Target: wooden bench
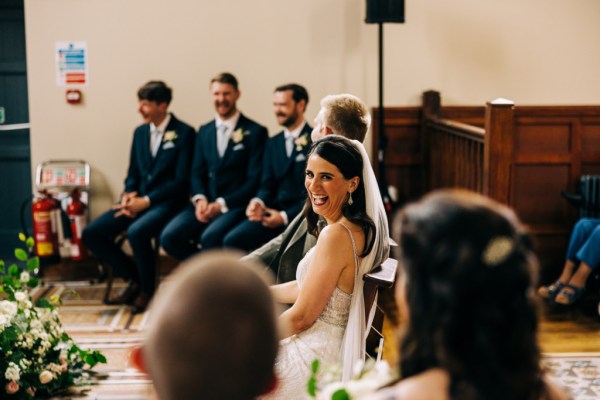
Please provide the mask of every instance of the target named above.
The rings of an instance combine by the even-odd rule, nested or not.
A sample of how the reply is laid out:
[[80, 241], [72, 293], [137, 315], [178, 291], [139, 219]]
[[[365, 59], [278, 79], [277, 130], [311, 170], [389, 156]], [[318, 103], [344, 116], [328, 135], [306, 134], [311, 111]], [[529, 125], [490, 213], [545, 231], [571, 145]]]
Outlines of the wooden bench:
[[[388, 258], [382, 264], [363, 276], [364, 284], [363, 290], [365, 306], [365, 317], [367, 320], [370, 307], [373, 303], [376, 293], [382, 290], [391, 290], [394, 286], [398, 265], [398, 261], [392, 258]], [[380, 360], [382, 356], [384, 337], [382, 333], [383, 321], [385, 313], [380, 304], [377, 304], [371, 329], [367, 338], [367, 356]]]

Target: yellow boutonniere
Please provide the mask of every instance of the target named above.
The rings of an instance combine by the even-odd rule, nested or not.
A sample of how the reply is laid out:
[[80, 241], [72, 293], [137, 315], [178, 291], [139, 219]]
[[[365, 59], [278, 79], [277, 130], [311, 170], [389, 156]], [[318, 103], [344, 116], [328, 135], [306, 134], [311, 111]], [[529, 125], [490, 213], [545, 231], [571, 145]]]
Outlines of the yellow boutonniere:
[[165, 132], [163, 139], [163, 142], [171, 142], [175, 140], [178, 136], [176, 132], [177, 131], [172, 130], [170, 131]]
[[294, 144], [296, 145], [296, 151], [300, 151], [305, 147], [308, 145], [308, 139], [306, 134], [300, 136], [294, 140]]
[[233, 132], [232, 137], [231, 137], [234, 143], [240, 143], [244, 138], [246, 136], [250, 135], [250, 131], [244, 131], [240, 128]]

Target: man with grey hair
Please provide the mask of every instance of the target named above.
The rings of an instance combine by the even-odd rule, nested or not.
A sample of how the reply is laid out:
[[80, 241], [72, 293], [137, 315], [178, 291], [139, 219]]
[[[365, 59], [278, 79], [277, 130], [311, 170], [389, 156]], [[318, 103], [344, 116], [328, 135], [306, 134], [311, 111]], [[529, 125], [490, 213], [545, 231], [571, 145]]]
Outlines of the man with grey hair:
[[[304, 256], [316, 243], [316, 238], [307, 232], [307, 225], [303, 212], [291, 221], [284, 232], [247, 256], [243, 259], [260, 260], [276, 273], [278, 283], [288, 282], [296, 279], [296, 269], [299, 262]], [[312, 141], [315, 142], [326, 135], [335, 134], [363, 142], [369, 127], [371, 118], [366, 105], [356, 96], [348, 94], [339, 94], [325, 96], [320, 103], [321, 108], [314, 121], [315, 125], [311, 135]]]

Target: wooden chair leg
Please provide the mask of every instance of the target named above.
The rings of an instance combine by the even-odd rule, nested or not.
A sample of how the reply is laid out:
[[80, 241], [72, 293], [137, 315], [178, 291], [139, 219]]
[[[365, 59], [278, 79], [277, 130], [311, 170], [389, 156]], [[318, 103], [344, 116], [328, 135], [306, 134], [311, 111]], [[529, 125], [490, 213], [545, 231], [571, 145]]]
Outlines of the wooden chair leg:
[[157, 290], [159, 286], [160, 282], [161, 273], [160, 256], [160, 240], [159, 242], [160, 235], [157, 235], [153, 240], [154, 244], [154, 248], [155, 268], [155, 290]]
[[[113, 284], [114, 278], [114, 272], [112, 266], [107, 265], [106, 263], [102, 263], [101, 267], [102, 267], [106, 282], [106, 290], [103, 299], [104, 303], [108, 303], [110, 299], [110, 295], [112, 291]], [[115, 242], [119, 248], [123, 246], [127, 238], [126, 232], [122, 233], [115, 238]]]
[[113, 268], [106, 265], [102, 265], [105, 270], [106, 282], [106, 288], [105, 293], [103, 299], [103, 301], [105, 304], [109, 302], [113, 284]]

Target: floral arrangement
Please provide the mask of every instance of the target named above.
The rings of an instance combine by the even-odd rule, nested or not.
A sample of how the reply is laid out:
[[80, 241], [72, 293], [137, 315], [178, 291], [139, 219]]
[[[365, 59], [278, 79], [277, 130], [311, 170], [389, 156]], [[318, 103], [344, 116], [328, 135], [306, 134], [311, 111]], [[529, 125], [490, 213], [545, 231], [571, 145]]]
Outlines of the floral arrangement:
[[0, 300], [0, 399], [30, 399], [55, 395], [66, 391], [90, 373], [89, 369], [97, 364], [106, 362], [105, 357], [97, 351], [90, 352], [79, 348], [64, 330], [59, 319], [58, 310], [55, 306], [59, 303], [59, 299], [46, 300], [41, 298], [34, 305], [28, 290], [39, 286], [39, 280], [35, 275], [39, 268], [39, 257], [28, 257], [34, 245], [33, 238], [20, 234], [18, 238], [25, 243], [26, 248], [17, 248], [14, 254], [18, 262], [23, 263], [22, 267], [13, 262], [7, 269], [4, 261], [0, 260]]
[[347, 382], [341, 382], [341, 370], [340, 366], [330, 366], [323, 371], [320, 371], [320, 362], [316, 359], [311, 366], [311, 376], [308, 382], [308, 395], [319, 400], [357, 400], [374, 393], [380, 388], [394, 381], [398, 378], [398, 374], [395, 369], [391, 369], [386, 361], [380, 361], [376, 362], [370, 358], [366, 362], [359, 362], [354, 367], [353, 378]]

